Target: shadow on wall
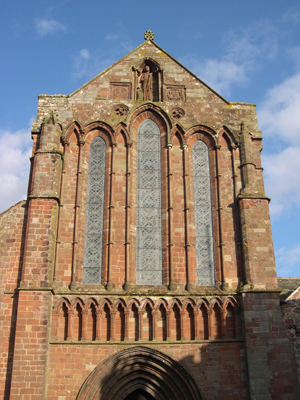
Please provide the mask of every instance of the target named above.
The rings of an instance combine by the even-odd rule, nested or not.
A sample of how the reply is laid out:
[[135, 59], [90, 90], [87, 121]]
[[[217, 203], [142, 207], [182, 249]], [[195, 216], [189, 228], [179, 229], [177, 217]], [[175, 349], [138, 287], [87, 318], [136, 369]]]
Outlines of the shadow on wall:
[[77, 400], [170, 400], [181, 400], [228, 399], [239, 400], [248, 398], [245, 379], [244, 360], [240, 343], [238, 347], [238, 360], [234, 358], [234, 354], [227, 344], [228, 358], [224, 360], [224, 351], [227, 345], [206, 344], [198, 348], [200, 359], [199, 364], [194, 361], [194, 354], [183, 358], [178, 362], [166, 355], [152, 348], [141, 346], [132, 347], [117, 353], [103, 361], [89, 376], [84, 383], [78, 395]]
[[87, 379], [80, 391], [77, 400], [101, 399], [110, 400], [149, 400], [153, 399], [164, 400], [201, 400], [202, 398], [198, 389], [194, 381], [181, 365], [164, 354], [152, 349], [146, 347], [138, 346], [120, 352], [107, 359], [98, 366]]
[[[13, 364], [14, 351], [15, 345], [16, 323], [16, 318], [18, 307], [18, 295], [17, 293], [12, 296], [12, 308], [10, 325], [9, 344], [7, 356], [6, 378], [5, 382], [4, 395], [4, 400], [9, 400], [10, 396], [11, 383]], [[24, 254], [25, 236], [26, 227], [27, 219], [27, 205], [22, 203], [21, 207], [24, 211], [24, 217], [22, 227], [20, 254], [17, 277], [16, 287], [20, 287], [21, 280], [22, 274], [22, 263]]]

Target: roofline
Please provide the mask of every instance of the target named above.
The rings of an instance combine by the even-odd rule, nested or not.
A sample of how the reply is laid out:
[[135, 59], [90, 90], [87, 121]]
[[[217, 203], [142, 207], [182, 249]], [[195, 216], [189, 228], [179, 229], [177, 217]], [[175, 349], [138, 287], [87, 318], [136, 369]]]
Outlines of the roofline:
[[[97, 75], [91, 79], [79, 88], [77, 89], [68, 96], [70, 96], [74, 95], [76, 93], [86, 86], [99, 77], [107, 72], [111, 69], [117, 64], [129, 55], [135, 51], [145, 43], [145, 41], [140, 45], [138, 46], [111, 65], [103, 71], [101, 72]], [[153, 43], [152, 40], [151, 42]]]
[[202, 84], [206, 87], [228, 105], [246, 105], [250, 106], [255, 107], [255, 104], [244, 102], [231, 102], [227, 100], [207, 84], [191, 71], [182, 64], [166, 51], [158, 45], [152, 40], [146, 40], [131, 51], [107, 68], [81, 86], [69, 95], [64, 95], [60, 94], [52, 95], [42, 94], [38, 95], [38, 98], [49, 97], [51, 96], [56, 97], [70, 97], [74, 95], [96, 79], [102, 75], [106, 73], [121, 61], [144, 45], [146, 41], [147, 42], [152, 44], [158, 49], [163, 52], [182, 68], [185, 70]]
[[221, 99], [228, 104], [230, 104], [230, 102], [223, 97], [213, 89], [207, 84], [203, 81], [196, 75], [182, 64], [171, 55], [158, 45], [153, 41], [151, 40], [148, 41], [150, 42], [167, 55], [175, 62], [189, 73], [195, 78], [199, 81], [205, 86], [209, 89]]
[[184, 69], [196, 79], [200, 82], [210, 90], [222, 100], [226, 103], [230, 105], [230, 102], [224, 98], [218, 93], [203, 81], [196, 75], [187, 68], [173, 57], [167, 52], [153, 41], [151, 40], [147, 40], [142, 43], [113, 64], [90, 80], [70, 94], [69, 96], [73, 95], [82, 89], [96, 79], [107, 72], [126, 57], [132, 53], [134, 52], [145, 44], [145, 42], [149, 42], [153, 44], [156, 47], [163, 52], [175, 62]]
[[21, 204], [22, 202], [22, 204], [26, 204], [28, 202], [26, 201], [28, 200], [25, 199], [21, 200], [11, 206], [10, 206], [5, 210], [0, 213], [0, 218], [8, 212], [13, 208]]

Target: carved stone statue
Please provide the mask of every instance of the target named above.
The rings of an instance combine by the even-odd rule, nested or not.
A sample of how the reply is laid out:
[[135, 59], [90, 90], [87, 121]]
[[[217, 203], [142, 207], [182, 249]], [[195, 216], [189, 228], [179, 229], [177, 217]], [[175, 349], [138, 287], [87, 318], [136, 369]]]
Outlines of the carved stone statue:
[[143, 95], [143, 100], [148, 100], [152, 101], [152, 74], [150, 68], [150, 66], [146, 64], [139, 78], [139, 83], [141, 91], [142, 89]]

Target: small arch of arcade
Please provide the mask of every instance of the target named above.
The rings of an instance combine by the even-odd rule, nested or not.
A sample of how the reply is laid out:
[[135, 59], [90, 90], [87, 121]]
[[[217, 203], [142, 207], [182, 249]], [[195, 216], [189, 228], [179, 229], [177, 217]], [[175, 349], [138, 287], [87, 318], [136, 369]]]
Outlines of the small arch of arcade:
[[153, 400], [151, 399], [164, 400], [201, 400], [202, 398], [198, 388], [192, 378], [179, 363], [159, 351], [153, 350], [146, 347], [138, 346], [117, 353], [99, 364], [96, 368], [88, 377], [78, 393], [77, 400], [117, 400], [140, 399]]
[[77, 297], [68, 296], [57, 299], [53, 307], [52, 322], [52, 341], [63, 343], [78, 341], [103, 342], [162, 342], [220, 340], [239, 340], [241, 333], [240, 308], [235, 298], [231, 296], [186, 298], [158, 298], [112, 297], [99, 296], [91, 297]]

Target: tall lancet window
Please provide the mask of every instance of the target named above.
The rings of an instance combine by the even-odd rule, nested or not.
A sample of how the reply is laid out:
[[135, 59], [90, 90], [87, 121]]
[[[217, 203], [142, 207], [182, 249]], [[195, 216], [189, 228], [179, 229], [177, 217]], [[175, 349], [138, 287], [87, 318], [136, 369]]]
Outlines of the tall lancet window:
[[209, 168], [208, 147], [203, 141], [199, 140], [193, 144], [193, 171], [194, 193], [195, 235], [196, 261], [196, 265], [197, 285], [206, 286], [214, 285], [215, 281], [214, 274], [213, 249], [212, 215], [211, 208], [211, 198], [210, 177]]
[[104, 199], [105, 177], [106, 144], [103, 138], [97, 136], [92, 142], [90, 148], [87, 197], [86, 217], [85, 238], [84, 264], [83, 273], [83, 283], [88, 284], [101, 284], [102, 262], [103, 232], [103, 221]]
[[158, 285], [162, 284], [162, 248], [161, 213], [161, 154], [160, 131], [156, 123], [150, 119], [148, 119], [142, 122], [138, 130], [137, 187], [137, 252], [136, 283], [140, 285]]

